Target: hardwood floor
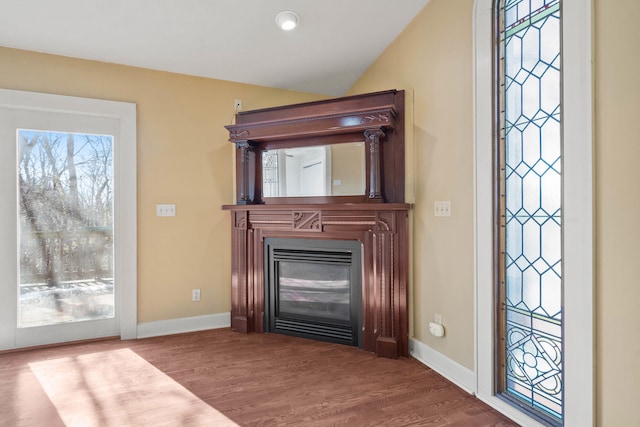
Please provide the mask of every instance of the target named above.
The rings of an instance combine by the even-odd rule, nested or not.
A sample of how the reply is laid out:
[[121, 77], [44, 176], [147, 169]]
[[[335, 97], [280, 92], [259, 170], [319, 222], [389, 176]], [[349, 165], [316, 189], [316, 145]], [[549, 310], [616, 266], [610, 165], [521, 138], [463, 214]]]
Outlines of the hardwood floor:
[[[77, 358], [83, 355], [120, 349], [129, 349], [234, 422], [242, 426], [511, 426], [517, 425], [414, 359], [385, 359], [351, 347], [272, 334], [240, 334], [227, 329], [209, 331], [130, 341], [111, 340], [13, 352], [0, 354], [0, 426], [65, 426], [64, 422], [28, 364], [59, 358]], [[110, 422], [108, 415], [99, 425], [123, 425]], [[163, 402], [158, 402], [161, 411]]]

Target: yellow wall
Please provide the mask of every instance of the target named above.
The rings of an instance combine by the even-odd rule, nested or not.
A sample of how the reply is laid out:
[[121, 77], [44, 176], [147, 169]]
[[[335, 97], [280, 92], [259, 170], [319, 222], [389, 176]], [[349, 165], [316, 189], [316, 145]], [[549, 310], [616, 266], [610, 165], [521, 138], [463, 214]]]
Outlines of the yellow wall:
[[[431, 0], [425, 8], [350, 90], [351, 94], [394, 88], [415, 92], [413, 118], [408, 115], [407, 161], [414, 164], [406, 177], [411, 188], [408, 201], [415, 202], [413, 227], [414, 231], [413, 332], [416, 338], [465, 366], [473, 370], [473, 329], [472, 138], [472, 0]], [[637, 270], [640, 253], [640, 169], [637, 165], [640, 158], [640, 41], [637, 28], [640, 17], [640, 3], [636, 0], [595, 0], [594, 27], [595, 138], [596, 290], [596, 414], [598, 426], [638, 425], [640, 417], [636, 408], [640, 378], [640, 311], [637, 307], [640, 296], [640, 275]], [[442, 314], [447, 332], [445, 339], [435, 339], [428, 334], [426, 324], [436, 312]], [[450, 220], [432, 217], [433, 200], [452, 200], [453, 216]]]
[[[145, 322], [219, 313], [230, 311], [230, 213], [221, 211], [221, 205], [233, 203], [233, 144], [228, 142], [228, 133], [223, 126], [232, 122], [234, 98], [242, 98], [244, 110], [319, 99], [318, 95], [306, 94], [91, 61], [87, 61], [4, 48], [0, 48], [0, 88], [131, 102], [137, 104], [138, 205], [138, 322]], [[158, 218], [155, 214], [156, 203], [176, 203], [176, 218]], [[191, 302], [192, 288], [201, 288], [201, 302]]]
[[640, 300], [640, 274], [638, 268], [640, 256], [640, 138], [640, 37], [638, 30], [640, 19], [640, 2], [636, 0], [595, 0], [595, 105], [596, 163], [595, 167], [596, 205], [596, 354], [598, 390], [597, 395], [597, 415], [600, 426], [640, 426], [640, 413], [637, 407], [640, 395], [640, 312], [637, 305]]
[[[405, 90], [407, 103], [407, 201], [415, 204], [413, 212], [413, 288], [411, 301], [413, 334], [415, 338], [470, 369], [474, 370], [473, 179], [472, 30], [471, 25], [473, 0], [442, 1], [432, 0], [350, 90], [351, 94], [396, 88]], [[428, 323], [437, 314], [442, 315], [447, 337], [443, 339], [434, 338], [428, 331]], [[434, 201], [451, 200], [452, 214], [451, 218], [433, 217]]]

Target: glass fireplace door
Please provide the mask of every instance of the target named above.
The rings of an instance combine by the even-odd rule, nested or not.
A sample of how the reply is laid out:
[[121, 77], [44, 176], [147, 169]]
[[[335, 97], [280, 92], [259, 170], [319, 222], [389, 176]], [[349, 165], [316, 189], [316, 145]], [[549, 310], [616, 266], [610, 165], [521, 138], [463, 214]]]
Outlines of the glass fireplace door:
[[273, 332], [352, 345], [360, 347], [362, 294], [360, 242], [355, 241], [267, 238], [265, 244], [265, 332]]
[[287, 261], [278, 261], [277, 266], [277, 299], [279, 303], [277, 307], [277, 316], [282, 317], [299, 317], [317, 321], [321, 321], [349, 325], [350, 321], [350, 284], [349, 275], [350, 265]]

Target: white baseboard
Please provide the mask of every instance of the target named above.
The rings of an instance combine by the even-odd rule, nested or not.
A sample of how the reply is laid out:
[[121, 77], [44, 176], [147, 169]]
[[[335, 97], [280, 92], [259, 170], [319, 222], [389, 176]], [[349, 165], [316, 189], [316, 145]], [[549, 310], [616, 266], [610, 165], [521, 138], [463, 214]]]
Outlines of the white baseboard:
[[138, 324], [137, 329], [137, 338], [147, 338], [157, 336], [167, 335], [228, 327], [230, 327], [230, 312], [216, 314], [199, 316], [158, 321], [142, 323]]
[[410, 354], [413, 357], [470, 394], [475, 394], [477, 389], [475, 372], [471, 370], [445, 356], [441, 353], [421, 342], [411, 337], [410, 342]]

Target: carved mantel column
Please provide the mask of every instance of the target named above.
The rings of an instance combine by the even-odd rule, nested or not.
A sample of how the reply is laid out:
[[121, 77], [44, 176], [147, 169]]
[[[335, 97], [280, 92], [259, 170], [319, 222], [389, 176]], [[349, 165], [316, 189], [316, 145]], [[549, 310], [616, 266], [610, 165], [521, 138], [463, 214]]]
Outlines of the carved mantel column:
[[252, 312], [250, 310], [253, 304], [252, 296], [252, 283], [250, 280], [249, 263], [251, 259], [250, 247], [252, 234], [248, 227], [248, 220], [249, 212], [245, 210], [232, 211], [231, 219], [232, 231], [232, 249], [233, 253], [231, 258], [232, 276], [232, 290], [231, 325], [233, 329], [244, 333], [253, 332]]
[[368, 199], [382, 199], [383, 197], [381, 189], [380, 166], [380, 139], [384, 138], [385, 134], [382, 128], [377, 128], [373, 129], [369, 129], [365, 130], [364, 134], [369, 150], [370, 161], [369, 186], [369, 190]]
[[242, 141], [235, 144], [238, 151], [238, 157], [240, 161], [240, 170], [238, 174], [238, 195], [237, 204], [242, 205], [251, 204], [252, 202], [249, 192], [249, 188], [250, 150], [251, 148], [247, 141]]

